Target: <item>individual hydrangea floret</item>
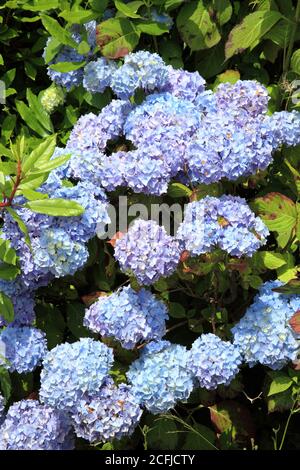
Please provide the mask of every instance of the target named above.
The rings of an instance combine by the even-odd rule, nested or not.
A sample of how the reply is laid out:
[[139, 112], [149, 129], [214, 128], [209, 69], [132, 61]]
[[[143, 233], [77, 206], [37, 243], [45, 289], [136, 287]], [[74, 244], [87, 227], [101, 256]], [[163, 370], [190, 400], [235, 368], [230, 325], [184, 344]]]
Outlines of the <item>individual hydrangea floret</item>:
[[20, 401], [13, 404], [8, 411], [4, 422], [0, 429], [0, 450], [74, 450], [74, 439], [70, 419], [67, 414], [62, 412], [40, 404], [37, 400], [33, 400], [29, 399]]
[[102, 57], [94, 61], [92, 61], [87, 64], [84, 69], [83, 85], [85, 89], [92, 93], [102, 93], [106, 88], [110, 86], [112, 77], [117, 68], [117, 66], [113, 61], [109, 61]]
[[102, 343], [89, 338], [84, 338], [72, 344], [67, 343], [58, 345], [47, 354], [43, 362], [43, 368], [41, 374], [41, 384], [40, 395], [41, 399], [45, 404], [60, 409], [72, 409], [82, 396], [87, 393], [90, 396], [94, 396], [102, 385], [108, 374], [110, 368], [113, 362], [113, 354], [112, 350]]
[[132, 385], [133, 391], [142, 406], [146, 407], [151, 413], [157, 414], [165, 412], [174, 407], [178, 401], [187, 400], [194, 386], [193, 376], [188, 366], [189, 354], [185, 347], [177, 344], [172, 344], [167, 341], [163, 341], [157, 345], [152, 343], [144, 347], [140, 358], [133, 362], [127, 373], [127, 378]]
[[188, 251], [195, 256], [209, 252], [218, 247], [234, 256], [240, 257], [244, 255], [251, 256], [264, 244], [269, 233], [262, 220], [251, 211], [245, 200], [239, 197], [225, 196], [218, 198], [208, 196], [199, 201], [189, 203], [186, 207], [184, 219], [177, 232], [177, 238], [181, 243], [183, 249]]
[[98, 393], [94, 398], [90, 398], [84, 397], [80, 399], [72, 416], [74, 428], [77, 436], [85, 439], [92, 443], [97, 442], [105, 442], [131, 435], [139, 422], [142, 412], [136, 397], [132, 392], [130, 386], [123, 384], [116, 386], [110, 378], [101, 388]]
[[12, 372], [15, 371], [19, 373], [27, 373], [31, 372], [40, 365], [47, 352], [47, 343], [45, 333], [38, 329], [33, 327], [16, 327], [10, 326], [1, 331], [0, 337], [0, 344], [1, 348], [4, 352], [4, 358], [0, 357], [0, 364]]
[[239, 371], [239, 366], [241, 365], [242, 359], [238, 348], [229, 342], [222, 341], [219, 337], [213, 334], [203, 334], [194, 342], [190, 351], [189, 367], [199, 383], [200, 387], [210, 390], [214, 390], [220, 385], [229, 385], [230, 383]]
[[105, 337], [113, 337], [121, 342], [122, 346], [127, 349], [133, 349], [140, 341], [158, 340], [162, 338], [166, 331], [165, 323], [168, 318], [167, 309], [164, 303], [160, 301], [150, 292], [144, 289], [136, 292], [130, 287], [125, 287], [106, 297], [100, 297], [90, 308], [86, 310], [84, 321], [84, 325], [93, 331], [100, 334]]
[[232, 330], [234, 337], [234, 344], [238, 347], [247, 363], [252, 367], [258, 363], [265, 365], [275, 370], [283, 368], [290, 361], [296, 360], [300, 347], [299, 335], [297, 336], [290, 326], [289, 321], [294, 314], [300, 309], [300, 296], [292, 295], [284, 295], [273, 291], [273, 289], [282, 285], [280, 281], [271, 281], [264, 284], [255, 298], [253, 303], [248, 309], [245, 314]]
[[221, 83], [216, 90], [215, 95], [217, 102], [218, 108], [224, 110], [233, 109], [240, 110], [244, 110], [254, 117], [267, 113], [269, 97], [267, 89], [261, 84], [255, 80], [238, 80], [235, 84], [227, 83]]
[[135, 275], [140, 284], [148, 285], [152, 284], [161, 277], [168, 277], [175, 271], [179, 262], [180, 254], [179, 242], [174, 238], [168, 235], [165, 229], [152, 220], [146, 221], [140, 219], [135, 221], [126, 234], [116, 241], [115, 250], [115, 258], [118, 260], [123, 271], [129, 271]]
[[168, 76], [168, 70], [163, 60], [159, 55], [145, 51], [140, 51], [135, 53], [131, 53], [125, 56], [124, 63], [112, 76], [111, 87], [118, 97], [122, 99], [129, 99], [139, 87], [148, 92], [153, 92], [163, 86], [167, 82]]

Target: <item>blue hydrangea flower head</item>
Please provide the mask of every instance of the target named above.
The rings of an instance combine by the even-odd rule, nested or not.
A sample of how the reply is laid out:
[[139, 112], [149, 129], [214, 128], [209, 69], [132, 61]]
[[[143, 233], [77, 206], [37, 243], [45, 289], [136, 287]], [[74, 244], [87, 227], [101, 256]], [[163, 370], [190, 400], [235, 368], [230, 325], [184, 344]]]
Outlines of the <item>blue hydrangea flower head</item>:
[[117, 68], [117, 66], [114, 61], [109, 61], [103, 57], [99, 57], [96, 61], [92, 61], [87, 64], [84, 69], [83, 84], [85, 89], [92, 93], [102, 93], [106, 88], [110, 86], [113, 75]]
[[245, 256], [251, 256], [265, 243], [269, 232], [262, 220], [251, 211], [245, 200], [239, 197], [225, 196], [218, 198], [208, 196], [201, 200], [190, 203], [186, 206], [184, 220], [178, 229], [176, 237], [181, 243], [183, 249], [188, 251], [195, 256], [209, 252], [218, 247], [232, 255], [238, 257]]
[[[54, 70], [49, 66], [47, 70], [48, 75], [50, 79], [58, 85], [65, 87], [69, 91], [72, 87], [76, 87], [82, 84], [83, 78], [83, 71], [81, 68], [67, 72], [61, 72]], [[61, 51], [49, 65], [58, 64], [61, 62], [81, 62], [85, 60], [84, 56], [80, 55], [76, 50], [71, 48], [67, 46], [64, 46]]]
[[74, 439], [70, 419], [67, 414], [62, 412], [40, 404], [37, 400], [22, 400], [13, 404], [8, 411], [4, 422], [0, 429], [0, 450], [74, 450]]
[[146, 51], [139, 51], [134, 53], [129, 53], [126, 57], [125, 55], [124, 63], [113, 75], [111, 83], [111, 87], [118, 97], [122, 99], [127, 99], [131, 97], [138, 88], [142, 88], [147, 92], [152, 92], [164, 86], [168, 78], [168, 71], [166, 66], [161, 57], [157, 54]]
[[35, 239], [32, 244], [33, 253], [35, 265], [46, 272], [51, 272], [56, 277], [61, 277], [74, 274], [80, 268], [84, 266], [88, 258], [88, 251], [84, 244], [72, 240], [66, 231], [60, 228], [49, 229], [42, 233], [40, 238]]
[[187, 400], [194, 386], [194, 382], [192, 374], [188, 366], [189, 354], [185, 347], [177, 344], [172, 344], [167, 341], [158, 342], [158, 346], [152, 347], [151, 344], [145, 347], [139, 359], [132, 363], [127, 373], [127, 377], [132, 386], [133, 391], [140, 403], [152, 413], [157, 414], [165, 412], [174, 407], [178, 401]]
[[1, 331], [0, 340], [4, 354], [4, 358], [0, 357], [0, 364], [12, 372], [25, 373], [32, 372], [37, 367], [41, 365], [43, 359], [47, 352], [47, 343], [45, 333], [36, 328], [27, 326], [19, 327], [9, 326]]
[[94, 396], [102, 385], [106, 377], [113, 362], [113, 354], [112, 350], [102, 343], [89, 338], [84, 338], [72, 344], [67, 343], [61, 344], [52, 349], [46, 356], [43, 362], [43, 368], [41, 374], [41, 380], [40, 397], [43, 402], [48, 405], [60, 409], [71, 410], [84, 394]]
[[84, 397], [80, 399], [72, 416], [74, 428], [77, 436], [85, 439], [92, 443], [97, 442], [105, 442], [131, 435], [139, 422], [142, 412], [136, 397], [132, 392], [130, 386], [121, 383], [118, 387], [111, 380], [107, 380], [95, 397], [91, 398]]
[[153, 340], [160, 340], [165, 334], [166, 330], [165, 323], [168, 318], [167, 309], [164, 303], [159, 300], [149, 291], [145, 289], [136, 292], [130, 287], [124, 287], [106, 297], [101, 297], [85, 311], [84, 325], [94, 332], [98, 333], [105, 337], [113, 337], [121, 342], [122, 346], [127, 349], [133, 349], [139, 342]]
[[[13, 326], [17, 326], [28, 325], [32, 324], [35, 318], [34, 307], [34, 292], [25, 285], [22, 281], [21, 277], [19, 276], [12, 281], [0, 280], [0, 291], [5, 293], [12, 301], [14, 309], [14, 320], [12, 323]], [[8, 325], [7, 323], [0, 314], [0, 327]]]
[[169, 92], [175, 97], [194, 102], [196, 101], [197, 97], [203, 93], [205, 89], [205, 81], [198, 72], [190, 72], [180, 69], [175, 69], [171, 66], [168, 66], [168, 80], [166, 86], [165, 84], [164, 90]]
[[199, 383], [200, 387], [210, 390], [215, 390], [220, 384], [229, 385], [230, 383], [237, 374], [242, 361], [241, 355], [237, 347], [229, 342], [222, 341], [219, 337], [213, 334], [202, 334], [193, 344], [190, 353], [189, 367]]
[[255, 80], [238, 80], [235, 84], [227, 83], [221, 83], [218, 87], [215, 93], [217, 104], [219, 109], [228, 110], [228, 109], [245, 110], [254, 117], [267, 112], [269, 98], [267, 89], [261, 84]]
[[120, 264], [122, 271], [129, 271], [136, 276], [139, 283], [143, 285], [151, 285], [161, 277], [168, 277], [175, 271], [179, 261], [181, 251], [177, 240], [166, 233], [165, 229], [153, 221], [136, 220], [125, 235], [116, 241], [115, 250], [115, 257]]
[[258, 363], [265, 365], [275, 370], [283, 368], [290, 361], [296, 360], [300, 346], [299, 336], [297, 336], [289, 324], [289, 320], [300, 308], [300, 296], [292, 295], [283, 295], [271, 290], [283, 284], [279, 281], [271, 281], [264, 284], [255, 298], [253, 304], [249, 307], [244, 316], [232, 329], [234, 337], [234, 344], [238, 347], [242, 354], [246, 363], [251, 367]]
[[283, 111], [279, 112], [275, 112], [272, 116], [266, 116], [266, 125], [270, 127], [273, 133], [274, 141], [274, 149], [283, 144], [289, 147], [292, 146], [296, 146], [300, 144], [300, 113], [294, 110], [291, 112]]

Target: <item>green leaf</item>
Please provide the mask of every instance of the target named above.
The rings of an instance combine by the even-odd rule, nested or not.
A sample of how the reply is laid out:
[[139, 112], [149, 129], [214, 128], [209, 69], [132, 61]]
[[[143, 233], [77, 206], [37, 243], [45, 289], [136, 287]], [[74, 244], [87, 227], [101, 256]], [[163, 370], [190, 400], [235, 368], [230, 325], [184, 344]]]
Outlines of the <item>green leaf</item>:
[[178, 29], [181, 34], [183, 39], [192, 50], [198, 50], [210, 48], [218, 44], [221, 38], [217, 25], [211, 18], [209, 11], [204, 5], [203, 0], [193, 1], [182, 7], [177, 18], [177, 25]]
[[16, 121], [16, 115], [8, 115], [4, 120], [1, 127], [1, 136], [3, 140], [5, 143], [8, 142], [15, 127]]
[[273, 291], [281, 293], [286, 295], [297, 294], [295, 295], [300, 295], [300, 279], [291, 279], [286, 285], [272, 289]]
[[169, 186], [168, 191], [168, 195], [172, 197], [173, 198], [186, 197], [190, 197], [192, 194], [192, 190], [186, 186], [181, 183], [171, 183]]
[[3, 395], [7, 401], [8, 400], [10, 399], [12, 387], [11, 382], [10, 375], [8, 371], [5, 367], [1, 366], [0, 367], [0, 384]]
[[293, 53], [291, 60], [291, 67], [292, 71], [293, 71], [299, 75], [300, 75], [300, 48]]
[[131, 2], [126, 4], [119, 0], [115, 0], [114, 2], [117, 9], [121, 12], [126, 16], [130, 18], [141, 18], [141, 16], [135, 12], [139, 9], [140, 5], [141, 7], [144, 3], [142, 1], [136, 2]]
[[222, 83], [229, 83], [234, 84], [240, 79], [240, 75], [239, 71], [235, 70], [229, 70], [231, 69], [227, 70], [221, 74], [218, 75], [214, 84], [214, 89], [220, 85]]
[[191, 450], [216, 450], [215, 444], [215, 434], [212, 430], [205, 426], [197, 423], [193, 424], [193, 432], [189, 432], [187, 436], [184, 444], [182, 449]]
[[257, 44], [260, 40], [283, 16], [277, 11], [257, 11], [246, 16], [241, 23], [234, 27], [229, 36], [225, 48], [225, 55], [227, 60], [234, 55], [241, 52], [250, 47], [252, 47]]
[[169, 32], [169, 27], [163, 23], [159, 23], [151, 21], [145, 21], [136, 23], [135, 24], [139, 32], [144, 33], [155, 36], [159, 36], [165, 33]]
[[47, 199], [49, 196], [46, 194], [35, 191], [31, 189], [24, 189], [21, 191], [23, 196], [30, 201], [34, 200]]
[[19, 113], [22, 118], [29, 127], [42, 137], [47, 137], [49, 134], [44, 127], [39, 121], [36, 117], [35, 113], [27, 106], [21, 101], [17, 101], [16, 99], [16, 106]]
[[54, 169], [59, 167], [65, 163], [69, 160], [71, 155], [69, 154], [65, 154], [67, 155], [62, 155], [51, 160], [47, 163], [42, 164], [34, 167], [30, 173], [30, 175], [38, 175], [51, 172]]
[[52, 199], [45, 199], [27, 202], [24, 206], [35, 212], [52, 216], [58, 216], [62, 217], [77, 216], [81, 215], [84, 211], [84, 209], [81, 205], [74, 201], [57, 198]]
[[6, 209], [18, 225], [18, 226], [20, 230], [24, 235], [25, 237], [25, 241], [28, 246], [31, 247], [31, 244], [29, 236], [28, 230], [25, 224], [18, 214], [10, 207], [7, 207]]
[[115, 59], [123, 57], [133, 50], [137, 45], [139, 41], [140, 33], [132, 22], [126, 18], [112, 18], [99, 24], [97, 28], [97, 43], [102, 53], [102, 55], [108, 58]]
[[13, 304], [11, 300], [7, 295], [2, 292], [0, 292], [0, 315], [7, 323], [11, 323], [14, 319], [14, 309]]
[[6, 263], [10, 264], [15, 265], [17, 260], [17, 256], [16, 251], [12, 248], [9, 240], [7, 240], [0, 238], [0, 259]]
[[47, 44], [45, 50], [45, 55], [44, 59], [46, 63], [48, 63], [57, 55], [61, 48], [61, 43], [58, 39], [52, 38], [50, 38], [50, 40]]
[[229, 432], [234, 440], [245, 438], [254, 437], [254, 425], [251, 413], [246, 406], [231, 400], [227, 400], [210, 407], [210, 411], [211, 419], [216, 428], [218, 433]]
[[48, 114], [44, 109], [41, 104], [39, 100], [32, 92], [29, 88], [27, 88], [26, 95], [27, 100], [29, 104], [30, 108], [34, 113], [36, 117], [38, 120], [47, 131], [52, 132], [53, 132], [53, 127], [50, 116]]
[[280, 233], [289, 233], [288, 239], [290, 238], [295, 230], [297, 221], [297, 211], [295, 203], [288, 197], [280, 193], [273, 192], [256, 199], [251, 205], [258, 213], [259, 215], [270, 230]]
[[91, 48], [88, 42], [87, 42], [83, 40], [83, 41], [80, 42], [77, 49], [79, 54], [84, 55], [88, 54], [89, 53]]
[[278, 46], [283, 49], [287, 48], [288, 45], [290, 41], [292, 30], [290, 22], [289, 22], [284, 19], [276, 23], [274, 27], [264, 36], [264, 39], [268, 39]]
[[65, 10], [60, 13], [59, 16], [63, 18], [70, 23], [77, 24], [83, 24], [87, 22], [91, 21], [97, 18], [98, 14], [91, 11], [89, 10], [80, 9], [76, 10]]
[[48, 348], [50, 350], [58, 344], [62, 343], [64, 339], [64, 334], [66, 325], [63, 316], [59, 310], [55, 307], [49, 304], [37, 304], [35, 308], [36, 313], [37, 317], [37, 327], [46, 333]]
[[42, 14], [40, 16], [44, 27], [49, 33], [52, 36], [63, 44], [72, 48], [77, 49], [77, 43], [72, 38], [71, 33], [61, 26], [58, 22], [58, 21], [48, 15]]
[[170, 303], [169, 304], [169, 313], [171, 317], [176, 318], [186, 318], [186, 313], [185, 309], [180, 303], [172, 302]]
[[88, 337], [92, 335], [89, 332], [83, 325], [83, 321], [85, 313], [85, 308], [83, 304], [77, 303], [71, 303], [67, 305], [67, 325], [74, 337], [78, 339], [82, 337]]
[[211, 5], [211, 7], [213, 11], [216, 15], [217, 21], [221, 26], [227, 23], [231, 18], [233, 11], [233, 9], [230, 0], [212, 0]]
[[283, 255], [279, 253], [264, 251], [255, 254], [256, 259], [261, 261], [262, 265], [266, 268], [272, 270], [277, 269], [287, 264], [287, 261]]
[[162, 418], [154, 418], [149, 415], [147, 423], [150, 422], [150, 430], [147, 435], [147, 439], [148, 445], [151, 449], [155, 449], [172, 450], [177, 448], [178, 440], [178, 435], [176, 423], [170, 419]]
[[51, 157], [52, 156], [56, 146], [56, 135], [52, 135], [39, 144], [30, 154], [31, 155], [25, 157], [22, 163], [22, 171], [24, 175], [35, 166], [42, 162], [48, 162]]
[[58, 8], [60, 3], [59, 0], [28, 0], [30, 1], [22, 2], [22, 9], [26, 10], [35, 11], [45, 11]]
[[293, 383], [293, 380], [285, 374], [279, 373], [277, 377], [274, 378], [270, 385], [270, 390], [269, 388], [268, 396], [271, 396], [285, 391], [290, 388]]
[[82, 61], [80, 62], [58, 62], [60, 63], [50, 65], [50, 68], [54, 70], [59, 72], [66, 73], [72, 71], [77, 70], [81, 68], [86, 65], [86, 61]]
[[20, 269], [17, 267], [10, 264], [4, 263], [0, 263], [0, 278], [3, 279], [10, 281], [16, 278], [17, 275], [20, 274]]

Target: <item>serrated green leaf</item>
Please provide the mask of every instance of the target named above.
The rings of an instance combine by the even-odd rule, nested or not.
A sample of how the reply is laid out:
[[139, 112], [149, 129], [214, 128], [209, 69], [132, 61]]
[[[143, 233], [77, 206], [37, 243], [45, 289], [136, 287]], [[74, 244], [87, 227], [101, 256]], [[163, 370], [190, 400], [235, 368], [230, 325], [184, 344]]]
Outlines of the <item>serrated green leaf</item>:
[[202, 0], [197, 0], [189, 3], [182, 7], [177, 17], [177, 27], [183, 39], [193, 51], [210, 48], [219, 43], [221, 36], [216, 23], [213, 21], [209, 12]]
[[151, 21], [142, 21], [144, 22], [139, 22], [135, 23], [137, 30], [141, 32], [142, 33], [148, 34], [154, 36], [159, 36], [170, 31], [168, 25]]
[[269, 388], [268, 396], [271, 396], [285, 391], [290, 388], [293, 383], [293, 380], [285, 374], [281, 374], [274, 378], [270, 385], [270, 390]]
[[234, 55], [241, 52], [257, 43], [283, 16], [278, 12], [273, 10], [274, 11], [257, 11], [246, 16], [241, 23], [234, 27], [229, 35], [225, 48], [225, 56], [227, 60]]
[[108, 58], [115, 59], [123, 57], [133, 50], [138, 44], [140, 33], [132, 22], [126, 18], [112, 18], [99, 24], [97, 28], [97, 43], [102, 53], [102, 55]]
[[84, 211], [84, 209], [81, 205], [74, 201], [57, 198], [52, 199], [48, 199], [38, 200], [27, 202], [24, 206], [29, 209], [35, 212], [52, 216], [58, 216], [62, 217], [77, 216], [81, 215]]

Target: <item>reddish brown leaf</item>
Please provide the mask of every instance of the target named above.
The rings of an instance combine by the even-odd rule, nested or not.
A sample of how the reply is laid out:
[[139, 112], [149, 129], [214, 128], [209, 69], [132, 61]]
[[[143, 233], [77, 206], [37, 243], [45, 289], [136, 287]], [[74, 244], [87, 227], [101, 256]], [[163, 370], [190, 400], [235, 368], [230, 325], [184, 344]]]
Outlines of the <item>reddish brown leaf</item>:
[[250, 411], [246, 406], [232, 400], [228, 400], [219, 403], [210, 408], [211, 420], [219, 434], [227, 431], [232, 431], [232, 437], [237, 440], [254, 437], [255, 434], [254, 425]]
[[296, 311], [294, 315], [293, 315], [289, 321], [289, 323], [295, 333], [300, 334], [300, 310], [299, 310], [297, 311]]
[[105, 292], [99, 291], [97, 291], [81, 297], [81, 299], [86, 306], [89, 306], [94, 302], [100, 297], [103, 297], [109, 295]]
[[123, 237], [124, 233], [119, 231], [106, 243], [113, 245], [111, 246], [115, 247], [116, 241], [121, 238]]

